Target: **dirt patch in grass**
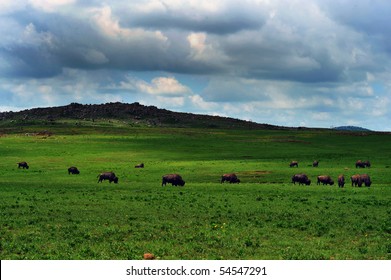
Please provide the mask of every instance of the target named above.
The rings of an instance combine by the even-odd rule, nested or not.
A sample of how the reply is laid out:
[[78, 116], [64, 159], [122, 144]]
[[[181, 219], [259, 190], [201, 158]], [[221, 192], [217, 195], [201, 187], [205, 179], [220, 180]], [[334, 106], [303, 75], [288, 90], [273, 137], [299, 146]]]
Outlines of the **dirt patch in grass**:
[[284, 143], [299, 143], [308, 144], [312, 144], [312, 142], [302, 140], [286, 139], [276, 139], [278, 140], [273, 140], [273, 142]]

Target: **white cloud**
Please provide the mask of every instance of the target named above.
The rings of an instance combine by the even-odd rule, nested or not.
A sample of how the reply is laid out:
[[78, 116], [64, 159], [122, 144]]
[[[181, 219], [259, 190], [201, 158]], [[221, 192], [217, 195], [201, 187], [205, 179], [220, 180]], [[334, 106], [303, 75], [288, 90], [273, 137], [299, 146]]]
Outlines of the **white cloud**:
[[54, 12], [64, 8], [64, 6], [73, 4], [77, 1], [75, 0], [30, 0], [28, 1], [33, 7], [44, 10], [46, 12]]
[[315, 112], [317, 113], [312, 113], [311, 116], [312, 119], [318, 121], [330, 121], [332, 118], [330, 114], [331, 113], [323, 112]]
[[0, 0], [0, 15], [3, 14], [11, 13], [15, 11], [19, 10], [25, 7], [26, 4], [25, 1], [6, 0], [2, 0], [1, 2]]
[[223, 65], [228, 62], [229, 58], [224, 54], [218, 44], [217, 40], [209, 41], [206, 33], [203, 32], [199, 33], [192, 33], [187, 36], [187, 40], [189, 44], [190, 48], [190, 52], [188, 58], [193, 61], [200, 62], [204, 64], [223, 68]]
[[217, 12], [223, 8], [223, 5], [227, 3], [227, 1], [216, 0], [212, 1], [208, 0], [189, 0], [185, 1], [177, 0], [167, 0], [163, 1], [157, 0], [148, 1], [139, 3], [136, 2], [135, 6], [139, 12], [140, 11], [145, 12], [166, 11], [168, 10], [176, 12], [184, 12], [189, 14], [189, 16], [194, 16], [198, 14], [207, 12], [210, 13]]
[[185, 103], [185, 98], [183, 97], [171, 97], [161, 96], [157, 96], [156, 99], [157, 103], [164, 107], [165, 108], [178, 108], [182, 107]]
[[112, 13], [112, 10], [110, 6], [105, 6], [100, 8], [94, 8], [90, 9], [90, 14], [92, 17], [94, 24], [99, 27], [100, 31], [107, 36], [117, 39], [131, 41], [143, 40], [144, 37], [153, 38], [164, 43], [167, 41], [167, 37], [163, 35], [162, 31], [158, 31], [150, 32], [152, 31], [147, 31], [141, 28], [125, 28], [120, 26], [119, 19], [115, 18]]
[[154, 95], [170, 95], [172, 96], [183, 95], [191, 93], [191, 89], [183, 85], [177, 80], [173, 77], [156, 77], [149, 83], [142, 81], [138, 81], [136, 87], [142, 92]]
[[198, 110], [205, 111], [209, 111], [218, 109], [221, 106], [217, 103], [213, 102], [207, 102], [199, 95], [196, 94], [194, 95], [189, 96], [192, 106], [194, 106]]
[[29, 23], [29, 24], [25, 26], [23, 32], [19, 38], [15, 37], [16, 40], [21, 40], [22, 43], [25, 44], [36, 46], [40, 46], [45, 45], [43, 46], [53, 47], [54, 45], [54, 39], [53, 35], [49, 32], [39, 32], [37, 31], [35, 26], [33, 23]]

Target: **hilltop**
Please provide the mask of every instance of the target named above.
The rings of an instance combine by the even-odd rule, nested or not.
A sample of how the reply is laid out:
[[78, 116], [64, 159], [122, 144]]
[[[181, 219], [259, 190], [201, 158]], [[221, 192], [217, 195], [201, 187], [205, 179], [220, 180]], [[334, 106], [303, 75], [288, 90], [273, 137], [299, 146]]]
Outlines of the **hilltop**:
[[4, 112], [0, 113], [0, 121], [9, 121], [21, 123], [29, 123], [35, 121], [53, 122], [64, 120], [84, 120], [93, 122], [97, 120], [119, 120], [127, 122], [130, 124], [153, 126], [188, 127], [222, 128], [270, 129], [283, 129], [284, 127], [256, 123], [233, 118], [189, 113], [176, 112], [151, 106], [146, 106], [136, 102], [131, 104], [117, 102], [115, 103], [85, 105], [77, 103], [72, 103], [65, 106], [38, 108], [30, 109], [17, 112]]
[[354, 126], [338, 126], [340, 127], [336, 127], [332, 128], [335, 130], [344, 131], [353, 131], [364, 132], [368, 132], [372, 130], [370, 130], [362, 127]]

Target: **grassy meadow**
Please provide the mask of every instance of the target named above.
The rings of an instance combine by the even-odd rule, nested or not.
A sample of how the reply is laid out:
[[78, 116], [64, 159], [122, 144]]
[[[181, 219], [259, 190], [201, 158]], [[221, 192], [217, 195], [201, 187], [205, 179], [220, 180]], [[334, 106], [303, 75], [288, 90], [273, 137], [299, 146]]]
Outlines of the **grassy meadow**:
[[[142, 259], [144, 253], [151, 252], [159, 259], [352, 259], [391, 259], [391, 134], [347, 133], [324, 130], [224, 130], [215, 129], [135, 127], [117, 122], [81, 123], [64, 122], [47, 126], [36, 124], [20, 127], [0, 126], [0, 259]], [[316, 175], [329, 175], [336, 181], [338, 174], [344, 174], [347, 182], [344, 187], [316, 185]], [[180, 173], [186, 182], [185, 187], [161, 186], [161, 176], [168, 173]], [[351, 187], [349, 177], [357, 173], [369, 173], [373, 183], [371, 187]], [[113, 170], [119, 178], [119, 184], [97, 183], [98, 173]], [[293, 185], [290, 178], [296, 173], [306, 173], [312, 181], [311, 186]], [[234, 171], [241, 180], [240, 184], [220, 183], [221, 174]], [[356, 159], [371, 160], [372, 168], [355, 169]], [[74, 165], [80, 169], [80, 175], [68, 175], [67, 168]], [[16, 164], [26, 160], [30, 166], [29, 170], [18, 169]], [[289, 168], [290, 160], [299, 160], [299, 168]], [[53, 135], [35, 135], [34, 132], [49, 130]], [[320, 160], [318, 169], [311, 166], [313, 160]], [[137, 169], [133, 166], [143, 162], [146, 168]]]

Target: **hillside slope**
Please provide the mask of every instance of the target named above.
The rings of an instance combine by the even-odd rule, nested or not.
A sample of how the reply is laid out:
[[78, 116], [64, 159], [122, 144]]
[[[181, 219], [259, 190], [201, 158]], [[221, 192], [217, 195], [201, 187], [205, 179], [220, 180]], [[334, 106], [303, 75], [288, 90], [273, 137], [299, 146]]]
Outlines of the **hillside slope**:
[[138, 103], [129, 104], [117, 102], [118, 103], [110, 103], [95, 105], [85, 105], [76, 103], [72, 103], [65, 106], [29, 109], [17, 112], [4, 112], [0, 113], [0, 121], [19, 121], [24, 122], [40, 120], [53, 122], [65, 119], [86, 120], [93, 121], [103, 119], [111, 119], [122, 120], [131, 123], [143, 124], [151, 126], [189, 127], [224, 128], [268, 129], [283, 129], [284, 127], [275, 126], [266, 124], [260, 124], [253, 122], [241, 120], [233, 118], [187, 113], [175, 112], [164, 109], [160, 109], [154, 106], [145, 106]]

